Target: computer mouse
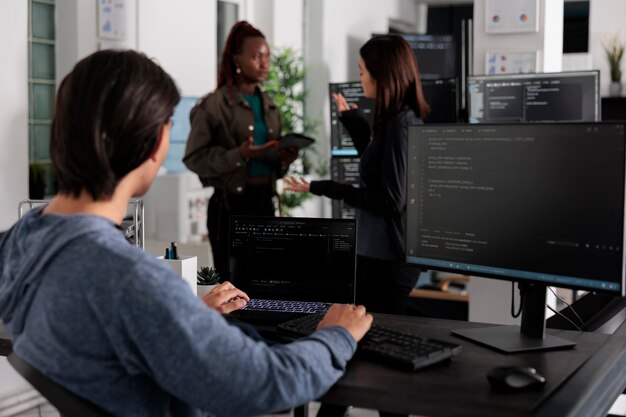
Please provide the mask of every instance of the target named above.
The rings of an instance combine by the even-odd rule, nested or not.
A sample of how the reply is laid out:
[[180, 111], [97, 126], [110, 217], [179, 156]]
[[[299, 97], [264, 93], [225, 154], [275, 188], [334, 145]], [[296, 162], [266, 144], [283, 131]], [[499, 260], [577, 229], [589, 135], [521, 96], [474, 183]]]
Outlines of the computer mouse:
[[535, 368], [523, 366], [499, 366], [490, 370], [487, 375], [488, 381], [495, 390], [509, 392], [521, 391], [538, 390], [544, 387], [546, 381], [544, 377], [538, 373]]

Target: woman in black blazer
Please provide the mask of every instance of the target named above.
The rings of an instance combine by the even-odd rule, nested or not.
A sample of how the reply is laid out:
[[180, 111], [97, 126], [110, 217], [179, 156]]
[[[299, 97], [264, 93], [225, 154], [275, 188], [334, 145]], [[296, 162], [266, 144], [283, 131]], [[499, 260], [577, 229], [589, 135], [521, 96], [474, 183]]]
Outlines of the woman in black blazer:
[[[373, 38], [360, 48], [359, 73], [365, 97], [375, 98], [374, 124], [372, 129], [356, 107], [350, 108], [341, 93], [333, 96], [340, 114], [340, 119], [352, 138], [360, 158], [360, 187], [329, 181], [313, 181], [309, 184], [305, 179], [286, 178], [286, 191], [309, 192], [335, 199], [341, 199], [357, 209], [357, 242], [356, 303], [365, 305], [368, 311], [383, 313], [404, 314], [409, 295], [419, 276], [419, 269], [405, 264], [406, 192], [407, 178], [408, 126], [421, 123], [430, 110], [423, 96], [419, 72], [413, 51], [402, 37], [394, 35], [386, 35]], [[346, 407], [323, 403], [316, 417], [343, 417], [346, 411]], [[379, 411], [381, 417], [402, 416]]]
[[344, 97], [339, 94], [333, 96], [340, 114], [340, 119], [352, 138], [360, 158], [360, 187], [329, 181], [313, 181], [309, 184], [303, 179], [288, 178], [286, 190], [312, 193], [342, 200], [357, 209], [358, 232], [357, 247], [357, 273], [356, 296], [357, 303], [365, 305], [369, 311], [376, 312], [401, 314], [405, 312], [408, 296], [416, 281], [419, 273], [416, 269], [405, 265], [405, 239], [408, 129], [409, 125], [421, 123], [430, 110], [423, 96], [419, 72], [413, 51], [402, 37], [394, 35], [373, 37], [360, 50], [359, 71], [365, 97], [375, 98], [375, 106], [373, 132], [357, 108], [349, 108]]

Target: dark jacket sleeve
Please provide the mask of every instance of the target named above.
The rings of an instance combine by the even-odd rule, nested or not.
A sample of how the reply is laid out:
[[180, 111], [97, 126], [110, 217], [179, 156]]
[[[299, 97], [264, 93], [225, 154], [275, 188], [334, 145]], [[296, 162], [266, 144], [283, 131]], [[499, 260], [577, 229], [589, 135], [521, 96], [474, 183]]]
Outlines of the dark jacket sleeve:
[[408, 123], [401, 121], [397, 121], [386, 126], [384, 137], [374, 139], [384, 141], [383, 154], [373, 156], [381, 158], [381, 175], [370, 183], [359, 188], [349, 185], [338, 183], [334, 181], [312, 181], [310, 190], [313, 194], [326, 196], [333, 199], [341, 199], [355, 208], [366, 210], [374, 213], [386, 215], [396, 215], [403, 212], [406, 202], [406, 176], [408, 136]]
[[348, 132], [357, 150], [359, 156], [361, 156], [371, 139], [371, 129], [370, 124], [359, 109], [352, 109], [340, 113], [339, 119]]
[[[199, 103], [192, 111], [190, 115], [191, 128], [187, 143], [183, 162], [189, 169], [197, 174], [202, 178], [218, 177], [224, 174], [230, 173], [245, 166], [246, 162], [241, 156], [238, 145], [232, 140], [230, 148], [225, 147], [223, 143], [218, 140], [216, 132], [219, 129], [224, 129], [224, 127], [219, 125], [220, 119], [209, 111], [209, 107], [203, 103]], [[225, 129], [223, 135], [227, 135]]]

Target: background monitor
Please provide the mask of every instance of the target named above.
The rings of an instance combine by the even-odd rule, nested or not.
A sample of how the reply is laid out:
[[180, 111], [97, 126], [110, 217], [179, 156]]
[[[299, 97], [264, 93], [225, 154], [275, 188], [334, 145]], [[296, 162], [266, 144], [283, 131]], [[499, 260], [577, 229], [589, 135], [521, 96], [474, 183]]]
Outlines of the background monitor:
[[[360, 185], [359, 158], [349, 157], [335, 157], [331, 159], [331, 179], [338, 182], [358, 187]], [[356, 212], [354, 208], [342, 200], [332, 200], [332, 214], [333, 218], [351, 219], [356, 218]]]
[[400, 35], [407, 41], [413, 50], [416, 57], [422, 80], [450, 79], [456, 77], [455, 50], [455, 43], [453, 35], [404, 34]]
[[[525, 287], [522, 332], [495, 335], [505, 341], [505, 348], [514, 351], [529, 346], [534, 349], [554, 348], [547, 339], [541, 339], [545, 328], [545, 297], [546, 285], [602, 292], [624, 296], [624, 275], [625, 123], [577, 123], [572, 124], [420, 125], [411, 127], [409, 134], [407, 225], [407, 261], [427, 268], [520, 282]], [[527, 334], [538, 338], [529, 342]]]
[[350, 136], [339, 120], [339, 115], [337, 111], [335, 102], [332, 98], [332, 93], [341, 93], [345, 98], [349, 105], [356, 104], [361, 111], [364, 117], [373, 125], [374, 100], [364, 97], [360, 81], [353, 82], [335, 83], [329, 83], [330, 118], [331, 124], [331, 156], [356, 156], [357, 152]]
[[453, 78], [452, 79], [430, 80], [422, 80], [422, 85], [424, 97], [431, 109], [430, 115], [423, 121], [426, 123], [456, 123], [458, 120], [458, 95], [457, 80]]
[[[339, 120], [335, 102], [332, 98], [332, 93], [341, 93], [349, 104], [356, 104], [370, 124], [373, 124], [374, 99], [364, 98], [362, 87], [359, 81], [341, 83], [329, 83], [331, 134], [331, 156], [349, 157], [358, 155], [353, 143], [347, 131]], [[440, 80], [422, 80], [422, 85], [424, 96], [431, 109], [430, 113], [424, 123], [455, 123], [459, 120], [457, 116], [458, 108], [457, 79], [442, 79]]]
[[589, 71], [551, 73], [491, 75], [468, 77], [468, 118], [470, 123], [514, 123], [537, 122], [580, 122], [601, 121], [600, 103], [599, 71]]

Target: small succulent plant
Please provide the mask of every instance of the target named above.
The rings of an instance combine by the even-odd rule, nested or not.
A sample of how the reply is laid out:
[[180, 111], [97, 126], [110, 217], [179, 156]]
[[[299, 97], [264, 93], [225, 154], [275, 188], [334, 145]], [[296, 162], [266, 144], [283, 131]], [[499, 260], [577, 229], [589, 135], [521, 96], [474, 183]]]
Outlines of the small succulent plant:
[[219, 275], [214, 267], [201, 267], [197, 274], [197, 285], [212, 285], [219, 284]]

